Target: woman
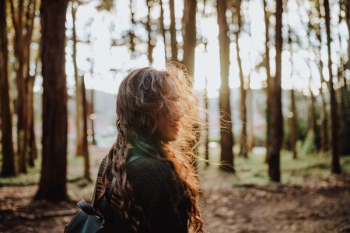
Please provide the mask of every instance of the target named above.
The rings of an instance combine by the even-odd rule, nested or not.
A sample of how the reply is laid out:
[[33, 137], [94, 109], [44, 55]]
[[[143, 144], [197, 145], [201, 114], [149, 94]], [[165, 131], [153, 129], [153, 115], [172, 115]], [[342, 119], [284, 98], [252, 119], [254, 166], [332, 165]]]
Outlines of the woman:
[[[97, 181], [97, 203], [94, 207], [112, 223], [110, 232], [143, 232], [162, 233], [203, 232], [203, 225], [198, 206], [199, 183], [192, 164], [194, 156], [195, 140], [196, 136], [192, 126], [199, 121], [196, 98], [190, 87], [191, 83], [189, 77], [181, 73], [179, 69], [172, 67], [165, 71], [160, 71], [147, 67], [132, 71], [121, 83], [117, 97], [117, 140], [101, 164]], [[106, 210], [106, 196], [114, 176], [116, 180], [111, 200], [111, 211]], [[129, 158], [136, 155], [140, 157], [129, 162]]]

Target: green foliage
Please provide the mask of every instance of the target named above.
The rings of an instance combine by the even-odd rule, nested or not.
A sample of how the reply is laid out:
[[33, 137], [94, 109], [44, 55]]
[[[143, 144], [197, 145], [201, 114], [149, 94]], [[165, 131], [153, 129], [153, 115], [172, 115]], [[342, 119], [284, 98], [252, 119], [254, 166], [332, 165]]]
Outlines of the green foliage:
[[[216, 152], [210, 154], [210, 160], [213, 162], [206, 168], [203, 161], [198, 161], [198, 171], [200, 175], [200, 179], [207, 181], [203, 183], [209, 183], [214, 186], [224, 187], [241, 186], [247, 187], [256, 185], [261, 186], [286, 186], [316, 186], [320, 180], [325, 180], [325, 181], [333, 179], [330, 167], [330, 160], [329, 156], [313, 156], [309, 154], [301, 154], [296, 160], [292, 158], [292, 152], [281, 152], [281, 185], [270, 181], [267, 172], [267, 164], [264, 163], [265, 157], [265, 153], [257, 154], [249, 154], [248, 159], [240, 157], [235, 157], [235, 166], [236, 174], [230, 174], [220, 171], [218, 163], [220, 154]], [[341, 157], [341, 163], [342, 169], [344, 173], [350, 173], [350, 157]], [[200, 157], [204, 158], [204, 154], [200, 153]]]
[[[39, 169], [41, 162], [39, 159], [35, 161], [35, 167], [31, 168], [32, 167], [28, 167], [27, 171], [27, 175], [22, 173], [14, 177], [5, 177], [7, 178], [0, 177], [0, 187], [5, 186], [23, 186], [27, 185], [34, 184], [38, 183], [40, 178], [40, 169]], [[0, 160], [0, 168], [2, 164], [2, 160]]]

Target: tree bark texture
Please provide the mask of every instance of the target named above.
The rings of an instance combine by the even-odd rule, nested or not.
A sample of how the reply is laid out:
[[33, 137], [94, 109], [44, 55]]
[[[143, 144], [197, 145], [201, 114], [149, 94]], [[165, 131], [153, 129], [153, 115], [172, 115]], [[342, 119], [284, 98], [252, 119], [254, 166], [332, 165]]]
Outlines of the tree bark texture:
[[130, 48], [130, 50], [133, 58], [135, 55], [135, 43], [134, 39], [136, 38], [134, 30], [135, 25], [134, 6], [133, 7], [134, 0], [130, 0], [130, 7], [131, 23], [131, 27], [132, 27], [129, 32]]
[[6, 16], [7, 18], [6, 9], [6, 1], [2, 0], [0, 3], [0, 100], [1, 114], [0, 112], [1, 122], [1, 128], [2, 138], [1, 136], [2, 154], [3, 161], [2, 163], [1, 176], [7, 177], [16, 175], [15, 158], [12, 136], [12, 114], [10, 92], [10, 86], [8, 74], [8, 48], [7, 50], [8, 42], [7, 37]]
[[28, 90], [32, 90], [28, 92], [28, 112], [31, 116], [30, 118], [31, 120], [29, 128], [29, 135], [28, 154], [28, 158], [29, 166], [34, 168], [35, 164], [36, 163], [34, 163], [37, 158], [37, 148], [36, 144], [35, 125], [35, 121], [34, 100], [34, 91], [33, 91], [36, 75], [37, 77], [38, 70], [38, 66], [40, 59], [42, 46], [41, 48], [41, 42], [39, 42], [39, 47], [37, 56], [35, 62], [35, 71], [33, 76], [29, 75], [28, 81], [27, 86], [28, 84]]
[[176, 28], [175, 13], [175, 9], [174, 0], [169, 0], [170, 16], [170, 26], [171, 44], [171, 50], [172, 60], [174, 61], [178, 61], [178, 53], [176, 35]]
[[[94, 124], [95, 118], [89, 117], [88, 118], [90, 119], [91, 123], [91, 129], [92, 141], [92, 145], [97, 145], [96, 139], [95, 136]], [[92, 116], [94, 113], [94, 89], [91, 89], [90, 94], [90, 110], [89, 112]]]
[[252, 150], [254, 146], [254, 117], [253, 98], [253, 91], [249, 88], [247, 91], [247, 108], [248, 118], [247, 116], [248, 124], [248, 131], [249, 131], [247, 140], [248, 148], [248, 152], [252, 152]]
[[205, 81], [204, 99], [205, 115], [205, 152], [206, 166], [209, 166], [209, 161], [208, 163], [209, 157], [209, 105], [208, 90], [207, 83], [208, 85], [207, 78], [206, 76]]
[[[34, 92], [32, 91], [28, 91], [27, 96], [27, 115], [30, 116], [28, 120], [30, 121], [28, 127], [28, 144], [27, 146], [28, 164], [30, 167], [34, 167], [34, 154], [37, 150], [32, 148], [35, 147], [35, 142], [34, 123]], [[28, 90], [33, 90], [35, 78], [35, 76], [29, 76], [27, 79], [27, 84]]]
[[266, 141], [265, 143], [267, 151], [265, 161], [266, 163], [268, 160], [268, 155], [269, 155], [268, 151], [269, 147], [270, 129], [270, 121], [271, 103], [270, 105], [271, 93], [272, 85], [270, 69], [269, 45], [269, 16], [267, 10], [267, 5], [266, 0], [263, 0], [264, 15], [265, 27], [265, 64], [267, 77], [266, 84], [266, 90], [265, 88], [266, 94]]
[[282, 5], [282, 0], [277, 0], [276, 3], [276, 53], [276, 75], [274, 79], [274, 83], [273, 88], [271, 91], [272, 93], [270, 101], [271, 105], [271, 112], [270, 114], [271, 118], [270, 125], [270, 136], [268, 148], [268, 155], [269, 175], [271, 180], [278, 182], [280, 181], [280, 150], [282, 145], [283, 135], [283, 118], [282, 113], [281, 90], [281, 78], [282, 74], [281, 70], [282, 62], [281, 58], [282, 50], [282, 14], [283, 10]]
[[83, 146], [84, 166], [84, 178], [91, 181], [90, 172], [90, 167], [89, 148], [87, 137], [88, 137], [87, 132], [88, 131], [87, 122], [88, 113], [87, 108], [86, 91], [84, 78], [82, 77], [81, 76], [82, 82], [82, 103], [83, 109], [82, 113], [83, 125]]
[[236, 6], [235, 6], [238, 25], [238, 29], [235, 33], [236, 41], [236, 49], [238, 65], [239, 69], [240, 89], [240, 95], [241, 99], [240, 106], [240, 118], [242, 126], [240, 140], [240, 151], [239, 155], [245, 158], [249, 157], [248, 156], [247, 139], [247, 116], [246, 97], [245, 82], [243, 74], [242, 61], [240, 56], [239, 37], [240, 36], [242, 20], [241, 15], [241, 0], [237, 0], [236, 2]]
[[43, 121], [42, 152], [42, 166], [41, 175], [38, 192], [36, 196], [39, 199], [45, 199], [51, 201], [59, 201], [67, 199], [66, 177], [67, 171], [67, 95], [65, 65], [65, 23], [68, 0], [58, 0], [54, 1], [46, 0], [42, 0], [41, 5], [42, 44], [42, 52], [41, 56], [42, 64], [43, 88]]
[[155, 44], [153, 39], [152, 38], [152, 32], [151, 25], [152, 27], [151, 16], [151, 7], [152, 1], [150, 0], [146, 0], [147, 8], [148, 9], [147, 20], [146, 28], [148, 33], [148, 57], [149, 65], [151, 66], [153, 62], [153, 51]]
[[72, 37], [73, 43], [73, 52], [72, 56], [73, 60], [74, 74], [76, 85], [76, 117], [75, 121], [76, 125], [76, 155], [83, 155], [83, 138], [81, 118], [82, 114], [81, 107], [81, 92], [82, 87], [81, 86], [81, 82], [78, 76], [77, 57], [77, 47], [76, 26], [76, 15], [78, 4], [76, 1], [72, 1], [72, 11], [73, 29], [73, 33]]
[[337, 104], [334, 87], [333, 82], [332, 68], [331, 49], [330, 25], [330, 13], [329, 2], [328, 0], [324, 0], [325, 15], [326, 29], [327, 38], [328, 56], [328, 60], [329, 82], [330, 97], [331, 113], [331, 125], [332, 145], [331, 143], [332, 154], [331, 167], [332, 173], [338, 174], [341, 173], [341, 170], [338, 151], [338, 129], [337, 108]]
[[27, 173], [27, 149], [29, 141], [29, 136], [30, 134], [29, 129], [31, 121], [31, 115], [28, 114], [28, 100], [27, 98], [28, 92], [33, 92], [33, 90], [28, 88], [29, 66], [30, 56], [30, 47], [32, 35], [36, 6], [36, 0], [29, 0], [25, 5], [24, 0], [17, 1], [16, 4], [14, 0], [10, 0], [10, 4], [12, 17], [12, 21], [15, 33], [14, 40], [14, 51], [16, 59], [16, 73], [17, 95], [16, 107], [17, 111], [17, 153], [19, 157], [18, 162], [18, 171], [22, 173]]
[[[346, 23], [348, 30], [348, 35], [350, 35], [350, 1], [345, 1], [345, 11]], [[348, 58], [350, 58], [350, 37], [348, 40]], [[350, 62], [349, 59], [348, 62]]]
[[220, 56], [220, 67], [221, 81], [219, 102], [220, 116], [220, 124], [221, 146], [221, 161], [228, 165], [221, 167], [227, 171], [234, 172], [233, 163], [234, 165], [234, 159], [233, 150], [234, 140], [232, 131], [231, 108], [230, 99], [229, 76], [229, 67], [230, 63], [229, 59], [230, 49], [230, 41], [228, 35], [228, 26], [226, 16], [227, 5], [226, 4], [226, 0], [217, 0], [217, 10], [218, 14], [219, 34]]
[[[291, 101], [290, 110], [292, 114], [292, 116], [290, 120], [290, 134], [291, 146], [291, 150], [293, 154], [293, 159], [297, 159], [298, 158], [296, 145], [297, 139], [297, 116], [295, 100], [295, 95], [293, 87], [292, 88], [290, 92], [291, 92]], [[293, 70], [293, 65], [292, 68]]]
[[[319, 90], [321, 97], [322, 104], [321, 109], [321, 135], [320, 150], [320, 154], [323, 154], [327, 152], [329, 148], [328, 129], [328, 118], [327, 109], [326, 105], [325, 94], [323, 91], [322, 84]], [[325, 84], [329, 85], [324, 78], [323, 71], [323, 62], [321, 58], [320, 51], [317, 55], [318, 61], [318, 68], [320, 76], [321, 82], [321, 84], [325, 83]], [[315, 31], [317, 40], [319, 41], [319, 45], [316, 49], [316, 50], [321, 51], [322, 41], [321, 33], [321, 29], [319, 25], [315, 24]], [[319, 0], [316, 1], [317, 16], [320, 20], [321, 18], [321, 10]]]
[[[344, 84], [340, 88], [340, 92], [341, 118], [342, 126], [340, 127], [341, 139], [342, 143], [341, 144], [341, 149], [340, 153], [343, 155], [350, 155], [350, 143], [348, 143], [350, 140], [350, 90], [348, 90], [348, 86], [346, 76], [346, 70], [350, 68], [350, 60], [345, 61], [344, 56], [339, 54], [340, 61], [340, 65], [338, 68], [338, 82]], [[341, 1], [339, 5], [339, 17], [338, 30], [341, 30], [340, 26], [343, 19], [344, 19], [348, 27], [348, 33], [349, 31], [349, 17], [346, 12], [349, 11], [349, 1]], [[342, 42], [341, 34], [339, 34], [339, 42]], [[348, 59], [350, 54], [350, 48], [348, 47]], [[348, 46], [350, 45], [350, 37], [348, 40]], [[345, 17], [342, 16], [343, 11], [345, 13]]]
[[167, 54], [167, 46], [166, 35], [166, 31], [164, 25], [164, 11], [163, 0], [159, 0], [160, 8], [160, 29], [162, 34], [164, 45], [164, 51], [165, 59], [166, 61], [168, 57]]
[[183, 50], [184, 52], [183, 59], [182, 63], [184, 64], [188, 71], [191, 76], [194, 77], [194, 66], [195, 58], [196, 36], [196, 16], [197, 4], [197, 0], [185, 0], [183, 23], [185, 29], [184, 36], [184, 41]]

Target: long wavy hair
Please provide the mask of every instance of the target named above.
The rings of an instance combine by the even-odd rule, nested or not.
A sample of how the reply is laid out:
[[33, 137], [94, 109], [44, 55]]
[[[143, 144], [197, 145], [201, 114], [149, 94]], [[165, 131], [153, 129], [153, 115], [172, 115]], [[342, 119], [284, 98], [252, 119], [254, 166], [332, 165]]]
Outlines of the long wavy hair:
[[[102, 175], [102, 182], [106, 184], [108, 167], [112, 167], [111, 171], [117, 181], [113, 192], [118, 198], [117, 208], [123, 220], [132, 227], [135, 233], [141, 226], [143, 213], [141, 207], [134, 204], [132, 194], [132, 188], [127, 178], [126, 171], [126, 164], [128, 153], [128, 142], [132, 145], [134, 150], [150, 156], [155, 156], [167, 163], [174, 173], [179, 185], [181, 192], [179, 195], [186, 205], [187, 214], [189, 218], [188, 227], [191, 232], [203, 232], [203, 222], [200, 215], [198, 198], [200, 190], [199, 181], [193, 163], [196, 157], [195, 150], [197, 145], [191, 142], [196, 142], [196, 127], [192, 127], [199, 124], [200, 120], [198, 109], [197, 99], [192, 89], [192, 78], [181, 69], [173, 64], [168, 65], [166, 71], [160, 71], [150, 67], [137, 69], [131, 72], [120, 84], [117, 99], [117, 128], [118, 132], [116, 141], [110, 150], [106, 162], [105, 170]], [[179, 120], [179, 128], [177, 140], [168, 142], [162, 141], [158, 129], [158, 120], [161, 113], [173, 106], [165, 96], [168, 89], [175, 87], [180, 97], [177, 103], [185, 115]], [[103, 190], [96, 201], [100, 202], [105, 194]], [[176, 85], [170, 86], [168, 78]]]

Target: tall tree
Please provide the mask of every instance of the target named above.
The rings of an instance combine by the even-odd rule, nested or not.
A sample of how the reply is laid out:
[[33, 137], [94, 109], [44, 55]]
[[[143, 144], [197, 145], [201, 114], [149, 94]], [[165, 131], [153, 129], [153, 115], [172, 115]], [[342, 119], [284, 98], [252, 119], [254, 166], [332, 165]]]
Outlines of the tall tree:
[[248, 85], [249, 89], [247, 91], [247, 111], [248, 115], [247, 119], [248, 123], [248, 130], [247, 145], [248, 152], [252, 152], [252, 150], [254, 146], [254, 116], [253, 97], [253, 91], [250, 87], [250, 76], [249, 79]]
[[205, 110], [205, 152], [206, 166], [209, 166], [209, 161], [208, 163], [209, 157], [209, 105], [208, 90], [208, 86], [207, 76], [205, 79], [204, 102]]
[[[346, 23], [348, 30], [348, 35], [350, 35], [350, 1], [348, 1], [344, 0], [345, 4], [345, 13]], [[348, 69], [350, 69], [350, 38], [349, 36], [348, 41]]]
[[66, 182], [67, 166], [67, 95], [65, 65], [65, 23], [68, 0], [58, 0], [54, 1], [46, 0], [42, 0], [41, 5], [42, 47], [42, 52], [41, 56], [42, 64], [43, 88], [43, 116], [42, 157], [42, 166], [38, 192], [37, 191], [36, 198], [54, 201], [66, 200], [67, 196]]
[[94, 113], [94, 99], [95, 91], [96, 90], [92, 89], [90, 91], [90, 105], [89, 109], [90, 117], [87, 117], [90, 119], [91, 125], [91, 131], [92, 141], [92, 145], [97, 145], [95, 134], [95, 130], [93, 129], [95, 129], [94, 125], [95, 117], [96, 117]]
[[135, 21], [135, 10], [134, 1], [132, 0], [130, 2], [130, 7], [131, 23], [131, 27], [128, 34], [129, 35], [130, 49], [131, 53], [131, 57], [134, 57], [135, 55], [135, 38], [136, 38], [134, 30], [136, 22]]
[[[34, 167], [35, 166], [34, 162], [37, 157], [36, 137], [34, 128], [35, 124], [34, 115], [35, 117], [34, 110], [34, 91], [28, 91], [27, 100], [28, 106], [28, 110], [27, 114], [31, 116], [30, 118], [31, 120], [29, 128], [29, 132], [28, 153], [28, 162], [30, 167]], [[28, 88], [28, 90], [33, 90], [36, 77], [38, 73], [38, 67], [40, 59], [41, 49], [41, 44], [39, 41], [39, 48], [36, 56], [35, 63], [35, 68], [34, 73], [33, 75], [29, 75], [27, 84]]]
[[[343, 51], [340, 45], [339, 53], [339, 58], [340, 64], [338, 68], [338, 83], [341, 83], [341, 87], [339, 88], [340, 96], [340, 104], [341, 108], [340, 109], [341, 123], [342, 123], [340, 128], [341, 138], [342, 143], [341, 144], [341, 154], [346, 155], [350, 155], [350, 144], [346, 142], [350, 141], [350, 90], [348, 90], [348, 86], [346, 78], [346, 68], [349, 67], [350, 62], [345, 60], [345, 54], [341, 52]], [[342, 42], [341, 30], [340, 26], [343, 20], [347, 18], [342, 16], [343, 12], [346, 17], [346, 5], [345, 1], [340, 1], [339, 6], [340, 7], [339, 12], [338, 34], [339, 38], [339, 43], [341, 44]], [[349, 54], [346, 55], [349, 57]]]
[[238, 65], [239, 69], [240, 89], [241, 102], [240, 103], [240, 118], [242, 126], [241, 130], [240, 143], [240, 151], [239, 155], [244, 157], [246, 158], [248, 157], [247, 138], [247, 116], [246, 97], [245, 82], [244, 78], [243, 71], [241, 56], [241, 52], [239, 44], [239, 38], [242, 26], [241, 6], [242, 0], [235, 0], [236, 4], [235, 6], [237, 21], [238, 26], [236, 32], [235, 30], [236, 45], [236, 49]]
[[[321, 33], [321, 28], [319, 24], [314, 24], [313, 25], [311, 21], [310, 22], [309, 26], [312, 26], [315, 32], [317, 40], [319, 45], [315, 48], [316, 52], [316, 56], [318, 63], [318, 69], [320, 76], [321, 86], [319, 89], [322, 103], [321, 112], [321, 136], [320, 149], [320, 153], [323, 154], [327, 152], [329, 148], [328, 137], [328, 118], [325, 93], [324, 94], [322, 84], [328, 85], [324, 77], [323, 70], [323, 66], [324, 68], [323, 62], [321, 58], [322, 40]], [[316, 0], [315, 4], [316, 4], [317, 15], [316, 17], [320, 19], [321, 19], [321, 14], [320, 1]]]
[[176, 26], [175, 13], [175, 9], [174, 0], [169, 0], [170, 16], [170, 26], [171, 44], [171, 48], [172, 60], [174, 61], [178, 61], [178, 53], [176, 35]]
[[291, 92], [291, 104], [290, 109], [291, 113], [290, 126], [290, 130], [291, 136], [290, 134], [291, 144], [291, 150], [293, 154], [293, 159], [297, 159], [298, 158], [296, 145], [297, 137], [297, 117], [296, 112], [295, 97], [294, 88], [293, 86], [290, 92]]
[[152, 65], [153, 61], [153, 51], [155, 44], [153, 39], [152, 38], [152, 29], [151, 12], [151, 8], [153, 3], [154, 2], [150, 0], [146, 0], [147, 10], [148, 8], [147, 19], [146, 27], [148, 34], [148, 56], [149, 64]]
[[226, 17], [226, 13], [227, 9], [226, 0], [217, 0], [217, 7], [219, 30], [220, 59], [220, 67], [221, 81], [219, 102], [220, 116], [221, 154], [221, 161], [228, 165], [223, 167], [221, 167], [229, 171], [234, 172], [233, 163], [234, 165], [234, 160], [233, 149], [234, 141], [232, 129], [231, 112], [230, 96], [229, 79], [229, 68], [230, 62], [229, 58], [230, 50], [230, 41], [228, 35], [228, 26]]
[[31, 116], [28, 112], [27, 98], [28, 92], [32, 92], [33, 90], [28, 89], [27, 83], [29, 75], [30, 47], [32, 40], [32, 36], [36, 6], [36, 0], [32, 0], [26, 1], [22, 0], [18, 1], [10, 0], [11, 13], [13, 26], [15, 30], [14, 45], [14, 49], [16, 60], [16, 73], [17, 95], [16, 107], [17, 109], [17, 152], [19, 156], [18, 163], [18, 168], [19, 172], [26, 173], [27, 171], [27, 150], [29, 138], [29, 128], [31, 121]]
[[0, 3], [0, 90], [1, 124], [1, 128], [2, 138], [1, 136], [2, 154], [3, 160], [2, 165], [1, 176], [12, 176], [16, 175], [15, 164], [15, 158], [12, 137], [12, 114], [10, 92], [10, 86], [8, 76], [8, 48], [7, 50], [8, 42], [7, 37], [6, 16], [7, 18], [6, 3], [8, 1], [2, 0]]
[[89, 151], [89, 147], [87, 137], [88, 137], [87, 132], [88, 131], [87, 124], [87, 119], [88, 115], [87, 106], [86, 93], [85, 82], [84, 77], [81, 77], [82, 81], [82, 93], [81, 91], [82, 97], [82, 106], [83, 112], [82, 110], [83, 128], [83, 145], [84, 167], [84, 178], [90, 181], [91, 181], [90, 172], [90, 164]]
[[329, 83], [330, 96], [331, 114], [331, 123], [332, 145], [331, 143], [332, 154], [331, 167], [332, 173], [337, 173], [335, 174], [341, 173], [341, 169], [340, 164], [338, 150], [338, 129], [337, 108], [337, 104], [334, 87], [333, 80], [332, 67], [331, 48], [330, 25], [330, 13], [329, 2], [328, 0], [324, 0], [325, 15], [326, 29], [327, 39], [328, 57], [328, 61]]
[[183, 19], [184, 31], [185, 29], [184, 36], [184, 42], [183, 49], [184, 53], [182, 62], [186, 67], [189, 73], [193, 78], [194, 76], [194, 66], [195, 58], [196, 36], [196, 16], [197, 4], [197, 0], [185, 0], [184, 14]]
[[289, 21], [288, 23], [288, 43], [290, 47], [290, 56], [291, 72], [292, 86], [290, 92], [290, 111], [291, 115], [289, 120], [290, 132], [290, 138], [291, 150], [293, 155], [293, 159], [297, 159], [298, 157], [296, 144], [297, 142], [297, 119], [296, 104], [293, 78], [294, 76], [294, 68], [293, 55], [294, 53], [292, 35], [292, 31], [291, 26]]
[[166, 60], [168, 56], [167, 55], [167, 47], [166, 36], [166, 32], [164, 24], [164, 11], [163, 0], [159, 0], [160, 8], [160, 29], [162, 34], [164, 45], [164, 50], [165, 60]]
[[276, 73], [275, 77], [273, 81], [273, 87], [271, 90], [271, 97], [270, 101], [271, 105], [270, 120], [270, 135], [268, 149], [268, 155], [269, 175], [271, 180], [278, 182], [280, 181], [280, 150], [282, 145], [283, 133], [283, 118], [282, 113], [281, 90], [281, 81], [282, 71], [281, 73], [282, 63], [281, 57], [282, 51], [282, 20], [283, 4], [282, 0], [276, 0], [276, 36], [275, 40], [276, 48]]
[[270, 26], [269, 21], [269, 12], [267, 12], [267, 4], [266, 0], [263, 0], [264, 15], [265, 27], [265, 58], [264, 58], [266, 70], [267, 79], [266, 82], [266, 90], [265, 88], [266, 94], [266, 140], [265, 144], [267, 149], [266, 157], [265, 161], [267, 162], [269, 153], [268, 152], [269, 147], [270, 129], [270, 118], [271, 106], [270, 102], [271, 96], [272, 82], [270, 70], [270, 58], [269, 53], [270, 55], [269, 46], [269, 30]]
[[[291, 96], [290, 113], [291, 111], [290, 126], [290, 136], [291, 146], [291, 150], [293, 154], [293, 159], [297, 159], [298, 155], [297, 154], [296, 141], [297, 143], [297, 116], [296, 109], [295, 98], [294, 85], [292, 85], [292, 87], [290, 91]], [[293, 74], [293, 62], [292, 62], [291, 63], [292, 71], [292, 76]], [[292, 61], [292, 55], [291, 56], [291, 61]]]
[[78, 2], [77, 0], [73, 0], [71, 6], [73, 26], [72, 30], [73, 32], [72, 36], [73, 48], [73, 55], [72, 53], [74, 72], [75, 82], [76, 92], [75, 90], [76, 96], [76, 115], [75, 119], [76, 127], [76, 155], [83, 155], [83, 140], [81, 116], [82, 116], [81, 101], [82, 86], [81, 81], [79, 78], [77, 62], [77, 45], [76, 24], [76, 14], [78, 6]]

